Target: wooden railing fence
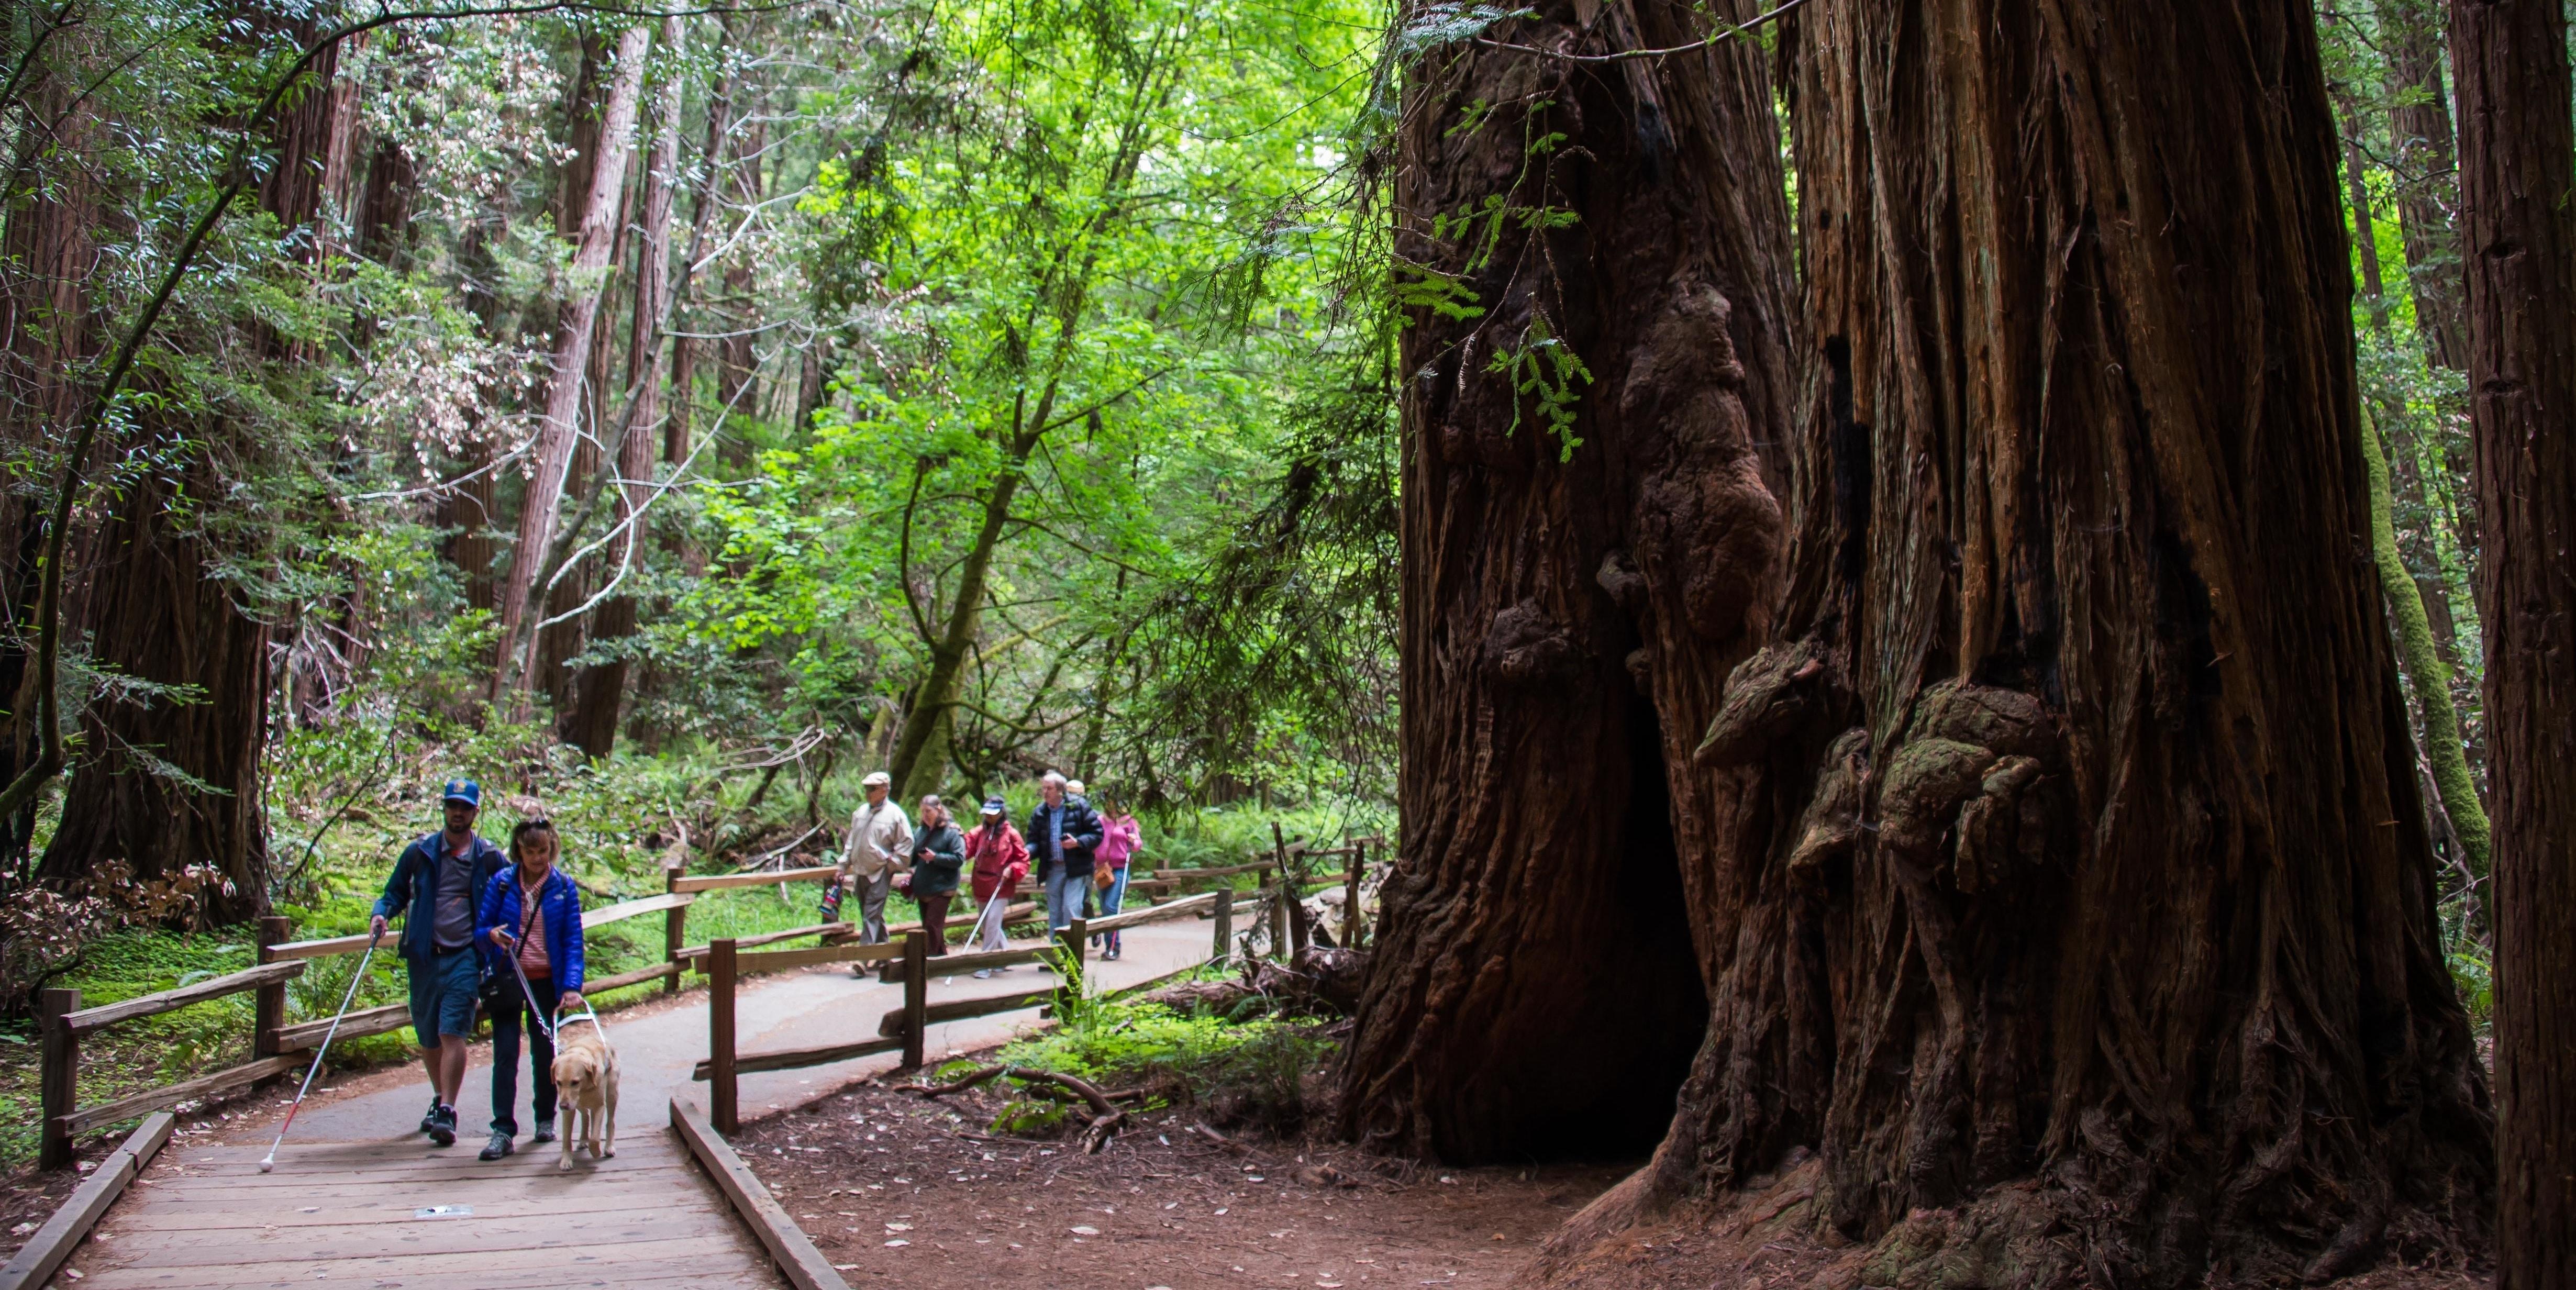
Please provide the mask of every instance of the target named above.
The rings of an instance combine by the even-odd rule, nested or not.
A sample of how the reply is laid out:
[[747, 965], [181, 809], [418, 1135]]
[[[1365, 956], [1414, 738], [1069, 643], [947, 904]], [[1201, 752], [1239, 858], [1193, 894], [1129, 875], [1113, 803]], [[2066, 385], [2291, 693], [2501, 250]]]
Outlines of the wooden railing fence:
[[[916, 928], [887, 943], [745, 954], [740, 940], [716, 940], [695, 963], [710, 979], [709, 1057], [696, 1065], [692, 1078], [710, 1082], [709, 1115], [720, 1133], [739, 1131], [739, 1076], [753, 1072], [796, 1069], [900, 1050], [903, 1068], [922, 1067], [927, 1027], [951, 1021], [1051, 1005], [1060, 1013], [1086, 981], [1083, 950], [1091, 935], [1185, 917], [1213, 916], [1212, 957], [1221, 958], [1231, 952], [1233, 890], [1222, 889], [1104, 918], [1072, 921], [1053, 945], [933, 957], [926, 934]], [[746, 976], [837, 963], [899, 963], [904, 992], [903, 1006], [882, 1015], [876, 1037], [805, 1048], [743, 1054], [737, 1050], [736, 996], [739, 982]], [[987, 968], [1037, 962], [1044, 956], [1059, 965], [1058, 984], [1045, 990], [930, 1002], [928, 994], [932, 974], [950, 978]]]
[[[717, 1083], [715, 1117], [726, 1133], [735, 1130], [734, 1074], [820, 1064], [902, 1047], [908, 1064], [919, 1064], [919, 1034], [926, 1025], [1032, 1006], [1035, 995], [921, 1004], [917, 1016], [910, 1008], [927, 983], [928, 943], [918, 924], [896, 925], [892, 945], [847, 945], [745, 954], [752, 947], [810, 936], [841, 942], [857, 930], [850, 923], [826, 923], [693, 946], [684, 943], [687, 911], [702, 892], [818, 880], [837, 872], [832, 866], [718, 875], [687, 875], [677, 865], [666, 867], [664, 893], [584, 911], [584, 931], [657, 912], [666, 919], [663, 961], [585, 984], [590, 994], [660, 980], [675, 994], [693, 964], [715, 984], [712, 1055], [697, 1077], [709, 1079], [720, 1058], [727, 1075]], [[272, 916], [258, 920], [257, 966], [192, 984], [87, 1009], [77, 988], [45, 988], [37, 1000], [42, 1044], [39, 1165], [51, 1169], [71, 1164], [74, 1138], [85, 1131], [299, 1070], [332, 1025], [328, 1018], [285, 1024], [285, 985], [316, 959], [363, 952], [370, 938], [363, 934], [293, 942], [290, 919]], [[854, 1044], [737, 1057], [732, 1050], [733, 985], [741, 976], [826, 963], [890, 963], [902, 959], [908, 1011], [888, 1014], [878, 1038]], [[245, 992], [256, 992], [251, 1062], [89, 1107], [75, 1106], [81, 1037], [106, 1027]], [[1272, 922], [1274, 948], [1303, 943], [1304, 920], [1289, 918], [1287, 893], [1306, 886], [1346, 883], [1344, 944], [1357, 938], [1358, 889], [1372, 837], [1325, 850], [1278, 839], [1274, 825], [1275, 859], [1237, 866], [1171, 870], [1130, 882], [1143, 895], [1188, 883], [1257, 873]], [[1078, 966], [1085, 935], [1213, 910], [1215, 955], [1223, 958], [1233, 935], [1231, 884], [1210, 892], [1075, 925], [1062, 951]], [[389, 1032], [410, 1023], [406, 1003], [354, 1011], [339, 1022], [337, 1038], [351, 1039]], [[1036, 960], [1040, 948], [943, 957], [943, 975]], [[1346, 873], [1305, 877], [1300, 861], [1347, 856]], [[1035, 905], [1022, 903], [1005, 910], [1006, 923], [1035, 913]]]
[[[370, 939], [366, 934], [291, 941], [291, 920], [273, 916], [258, 920], [256, 967], [107, 1005], [85, 1008], [78, 988], [40, 991], [38, 1006], [41, 1039], [39, 1167], [56, 1169], [72, 1162], [74, 1138], [88, 1130], [252, 1084], [302, 1068], [331, 1025], [330, 1018], [285, 1024], [285, 983], [303, 974], [312, 960], [364, 952]], [[256, 992], [251, 1062], [89, 1107], [75, 1106], [81, 1037], [103, 1028], [244, 992]], [[688, 876], [676, 867], [665, 868], [665, 893], [583, 911], [584, 931], [659, 912], [665, 919], [665, 947], [662, 962], [585, 983], [590, 994], [662, 979], [676, 993], [690, 961], [707, 947], [684, 945], [685, 914], [700, 892], [820, 879], [836, 872], [830, 865], [792, 870], [705, 876]], [[337, 1040], [387, 1033], [410, 1023], [406, 1003], [353, 1011], [338, 1024]], [[759, 944], [807, 936], [842, 937], [855, 930], [845, 924], [824, 924], [750, 938]], [[390, 953], [397, 933], [389, 929], [379, 951]]]

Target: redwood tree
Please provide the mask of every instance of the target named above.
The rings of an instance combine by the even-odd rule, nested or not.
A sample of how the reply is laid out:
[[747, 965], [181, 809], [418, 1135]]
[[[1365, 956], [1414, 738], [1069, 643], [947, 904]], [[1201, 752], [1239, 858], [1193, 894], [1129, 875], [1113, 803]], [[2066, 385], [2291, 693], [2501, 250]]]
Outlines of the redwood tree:
[[[1466, 1161], [1656, 1138], [1707, 1014], [1692, 927], [1716, 853], [1724, 785], [1686, 767], [1728, 669], [1750, 649], [1773, 602], [1781, 513], [1755, 445], [1788, 420], [1792, 302], [1776, 128], [1756, 55], [1732, 45], [1659, 62], [1587, 62], [1458, 45], [1429, 57], [1406, 92], [1396, 175], [1399, 276], [1408, 299], [1447, 298], [1449, 309], [1419, 308], [1404, 336], [1401, 664], [1403, 848], [1345, 1077], [1344, 1129], [1374, 1143]], [[1507, 42], [1593, 59], [1692, 40], [1692, 10], [1680, 3], [1581, 5], [1566, 0], [1494, 29]], [[1461, 210], [1504, 214], [1456, 226]]]
[[[1550, 327], [1592, 370], [1563, 467], [1535, 455], [1482, 358], [1527, 343], [1527, 305], [1480, 290], [1487, 318], [1426, 322], [1408, 342], [1405, 613], [1405, 864], [1351, 1058], [1346, 1122], [1461, 1157], [1517, 1146], [1474, 1072], [1546, 1064], [1528, 1015], [1545, 1010], [1600, 1080], [1642, 1041], [1565, 1032], [1620, 996], [1558, 989], [1646, 941], [1591, 905], [1634, 848], [1564, 849], [1645, 829], [1615, 788], [1661, 775], [1709, 1009], [1707, 1031], [1655, 1162], [1566, 1233], [1560, 1253], [1658, 1203], [1727, 1188], [1818, 1148], [1825, 1221], [1873, 1239], [1920, 1211], [1962, 1210], [1908, 1232], [1903, 1255], [1962, 1275], [2009, 1243], [2033, 1280], [2172, 1285], [2338, 1275], [2400, 1238], [2437, 1245], [2482, 1227], [2491, 1174], [2485, 1088], [2443, 959], [2405, 718], [2372, 572], [2334, 136], [2307, 6], [2275, 0], [1813, 0], [1784, 33], [1799, 183], [1810, 397], [1789, 413], [1758, 357], [1790, 332], [1738, 286], [1731, 348], [1555, 318]], [[1575, 108], [1593, 129], [1545, 124], [1605, 172], [1695, 105], [1761, 100], [1681, 56], [1605, 66], [1486, 45], [1420, 71], [1414, 93]], [[1599, 319], [1649, 312], [1661, 281], [1690, 282], [1710, 251], [1615, 221], [1616, 199], [1659, 190], [1648, 167], [1563, 201], [1581, 223], [1493, 258], [1581, 273]], [[1499, 158], [1410, 101], [1402, 179], [1421, 215], [1503, 188], [1528, 132], [1503, 124]], [[1636, 455], [1674, 401], [1725, 397], [1784, 462]], [[1708, 187], [1676, 209], [1758, 223], [1767, 117], [1669, 174]], [[1602, 670], [1625, 614], [1660, 738], [1622, 741]], [[1730, 521], [1650, 542], [1638, 500], [1693, 495]], [[1632, 556], [1577, 592], [1581, 534], [1616, 524]], [[1491, 32], [1499, 44], [1563, 51], [1572, 21], [1556, 10]], [[1386, 1060], [1435, 1024], [1469, 1051], [1454, 1067]], [[1764, 282], [1759, 234], [1721, 242], [1737, 282]], [[1785, 545], [1753, 517], [1760, 478], [1789, 512]], [[1481, 1136], [1422, 1130], [1423, 1108], [1462, 1107]]]
[[2482, 534], [2486, 704], [2494, 772], [2493, 851], [2500, 1163], [2499, 1290], [2576, 1286], [2576, 989], [2576, 700], [2576, 424], [2576, 159], [2563, 12], [2553, 0], [2456, 0], [2450, 27], [2462, 136], [2460, 177], [2468, 268], [2468, 364]]
[[[94, 701], [81, 718], [81, 754], [66, 789], [60, 824], [39, 865], [38, 877], [60, 884], [91, 880], [119, 864], [137, 878], [171, 877], [204, 865], [220, 880], [200, 890], [194, 917], [208, 922], [235, 922], [268, 909], [268, 862], [262, 755], [271, 695], [270, 626], [252, 611], [245, 588], [223, 572], [231, 557], [206, 513], [230, 489], [225, 458], [240, 456], [259, 430], [227, 411], [190, 415], [154, 407], [138, 418], [167, 444], [185, 443], [174, 469], [145, 471], [114, 500], [78, 565], [83, 583], [66, 605], [102, 669], [146, 684]], [[267, 126], [274, 155], [257, 189], [259, 205], [285, 229], [307, 228], [322, 214], [324, 193], [344, 189], [351, 148], [338, 136], [353, 124], [331, 93], [317, 90], [290, 101]], [[283, 372], [311, 356], [266, 327], [247, 323], [233, 339], [260, 366]], [[327, 88], [337, 73], [337, 52], [315, 59], [310, 83]], [[279, 32], [301, 47], [319, 35], [320, 22], [307, 18]]]

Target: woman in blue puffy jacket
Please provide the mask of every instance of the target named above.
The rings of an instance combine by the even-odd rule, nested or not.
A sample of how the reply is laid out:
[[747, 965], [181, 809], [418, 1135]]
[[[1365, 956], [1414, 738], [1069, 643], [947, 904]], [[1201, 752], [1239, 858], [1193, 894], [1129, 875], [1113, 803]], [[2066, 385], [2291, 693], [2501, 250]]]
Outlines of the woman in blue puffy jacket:
[[496, 1161], [513, 1153], [518, 1124], [515, 1113], [517, 1059], [523, 1025], [533, 1031], [529, 1044], [536, 1145], [555, 1141], [557, 1090], [550, 1073], [555, 1049], [549, 1033], [561, 1011], [583, 1007], [584, 960], [580, 892], [570, 878], [555, 868], [561, 840], [549, 821], [536, 817], [517, 824], [508, 847], [514, 865], [494, 875], [482, 896], [477, 922], [477, 946], [484, 952], [493, 1035], [491, 1139], [479, 1158]]

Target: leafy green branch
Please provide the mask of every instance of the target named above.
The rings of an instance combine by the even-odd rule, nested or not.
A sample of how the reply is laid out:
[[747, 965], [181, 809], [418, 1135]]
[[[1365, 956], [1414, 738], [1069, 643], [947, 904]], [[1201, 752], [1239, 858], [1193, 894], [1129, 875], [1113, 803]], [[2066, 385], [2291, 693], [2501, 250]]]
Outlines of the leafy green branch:
[[1573, 452], [1584, 441], [1574, 434], [1575, 407], [1580, 397], [1575, 381], [1588, 385], [1595, 379], [1580, 358], [1549, 326], [1544, 314], [1535, 314], [1518, 347], [1499, 349], [1485, 367], [1486, 372], [1506, 375], [1515, 390], [1514, 419], [1506, 434], [1516, 431], [1524, 419], [1520, 399], [1535, 399], [1541, 417], [1561, 444], [1560, 462], [1569, 461]]

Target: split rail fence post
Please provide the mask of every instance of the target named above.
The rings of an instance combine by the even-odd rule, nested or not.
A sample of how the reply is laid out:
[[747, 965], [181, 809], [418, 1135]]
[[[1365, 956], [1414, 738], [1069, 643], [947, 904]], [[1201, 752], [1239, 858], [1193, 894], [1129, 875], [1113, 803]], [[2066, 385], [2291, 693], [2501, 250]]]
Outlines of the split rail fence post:
[[1087, 936], [1087, 919], [1075, 918], [1057, 936], [1064, 955], [1058, 966], [1059, 983], [1055, 1007], [1056, 1019], [1060, 1024], [1069, 1020], [1084, 994], [1084, 948]]
[[1353, 842], [1348, 860], [1343, 941], [1345, 948], [1359, 949], [1360, 927], [1360, 891], [1366, 857], [1366, 842]]
[[78, 1060], [78, 1039], [65, 1022], [67, 1015], [82, 1008], [82, 992], [74, 988], [49, 987], [40, 991], [38, 1008], [42, 1039], [42, 1064], [40, 1074], [40, 1168], [53, 1169], [70, 1165], [73, 1161], [72, 1138], [63, 1123], [74, 1109]]
[[903, 1066], [917, 1070], [925, 1065], [927, 1015], [927, 987], [929, 968], [929, 940], [925, 930], [906, 932], [904, 944], [904, 1033]]
[[1216, 889], [1214, 908], [1214, 936], [1213, 959], [1222, 965], [1230, 961], [1233, 932], [1233, 889], [1229, 883]]
[[710, 985], [710, 1083], [711, 1119], [719, 1132], [730, 1135], [739, 1131], [735, 1016], [736, 942], [732, 937], [711, 942], [708, 954]]
[[[279, 981], [258, 988], [254, 996], [255, 1014], [252, 1056], [259, 1059], [279, 1054], [278, 1033], [283, 1024], [286, 1001], [285, 984]], [[256, 962], [263, 965], [275, 961], [272, 946], [292, 940], [292, 922], [289, 918], [271, 915], [258, 918], [256, 939]]]
[[[685, 971], [678, 952], [683, 948], [687, 907], [683, 905], [666, 911], [666, 942], [665, 963], [672, 969], [665, 979], [666, 995], [681, 992]], [[674, 859], [665, 863], [665, 894], [676, 894], [678, 882], [684, 872], [684, 862]]]
[[1269, 900], [1270, 938], [1273, 957], [1284, 962], [1290, 958], [1289, 932], [1290, 920], [1287, 904], [1290, 890], [1288, 874], [1282, 872], [1273, 880], [1265, 872], [1265, 878]]

